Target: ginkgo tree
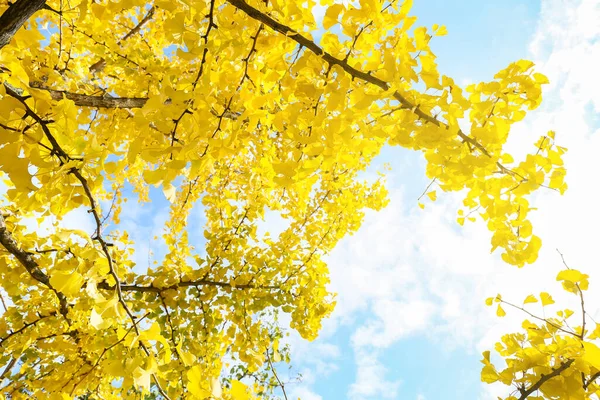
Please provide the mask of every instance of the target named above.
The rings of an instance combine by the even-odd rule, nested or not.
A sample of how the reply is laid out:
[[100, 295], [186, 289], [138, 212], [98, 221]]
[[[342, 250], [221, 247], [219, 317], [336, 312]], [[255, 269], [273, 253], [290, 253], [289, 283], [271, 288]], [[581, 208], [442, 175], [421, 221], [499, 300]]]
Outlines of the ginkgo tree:
[[[328, 270], [323, 258], [341, 238], [359, 228], [365, 208], [380, 209], [387, 204], [384, 179], [365, 181], [359, 177], [385, 144], [421, 151], [427, 163], [426, 174], [443, 191], [461, 191], [466, 195], [457, 223], [478, 217], [490, 228], [492, 249], [501, 248], [503, 260], [519, 267], [535, 261], [542, 241], [531, 231], [528, 196], [543, 185], [564, 192], [563, 148], [554, 144], [554, 133], [543, 134], [524, 160], [516, 160], [503, 149], [512, 125], [541, 103], [541, 88], [548, 80], [527, 61], [515, 61], [488, 81], [462, 88], [439, 71], [429, 41], [446, 33], [444, 26], [416, 27], [410, 1], [363, 0], [350, 4], [321, 1], [326, 10], [322, 21], [315, 21], [312, 1], [254, 0], [156, 1], [127, 0], [0, 0], [0, 170], [7, 188], [0, 213], [0, 282], [3, 307], [0, 328], [1, 395], [10, 398], [139, 398], [149, 393], [165, 398], [249, 398], [270, 396], [281, 382], [273, 365], [289, 356], [281, 344], [283, 314], [304, 338], [313, 339], [334, 306], [334, 296], [327, 291]], [[143, 272], [133, 261], [135, 243], [118, 224], [127, 189], [135, 193], [140, 203], [151, 202], [150, 187], [159, 187], [171, 204], [162, 239], [168, 252], [157, 265]], [[279, 213], [287, 227], [275, 238], [257, 230], [267, 211]], [[65, 229], [60, 220], [81, 208], [94, 226], [93, 232]], [[207, 216], [203, 232], [190, 232], [186, 221], [197, 204]], [[196, 250], [191, 235], [203, 235], [207, 244]], [[49, 232], [28, 228], [33, 224], [52, 226]]]

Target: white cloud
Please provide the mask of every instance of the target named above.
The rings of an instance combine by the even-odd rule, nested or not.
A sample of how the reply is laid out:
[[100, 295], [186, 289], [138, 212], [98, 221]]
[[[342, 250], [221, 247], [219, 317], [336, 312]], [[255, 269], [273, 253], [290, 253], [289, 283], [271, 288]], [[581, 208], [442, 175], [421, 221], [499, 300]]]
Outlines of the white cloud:
[[351, 400], [357, 400], [372, 397], [382, 399], [391, 399], [396, 398], [401, 381], [397, 380], [386, 380], [385, 377], [387, 370], [379, 360], [376, 353], [369, 352], [360, 350], [355, 354], [357, 366], [356, 381], [351, 385], [348, 396]]
[[290, 398], [294, 399], [299, 398], [303, 400], [323, 400], [323, 397], [315, 393], [305, 386], [298, 386], [300, 387], [295, 387], [291, 390], [291, 394]]
[[381, 299], [374, 302], [372, 306], [372, 310], [376, 319], [367, 319], [368, 322], [357, 329], [352, 337], [353, 345], [358, 348], [368, 347], [371, 346], [377, 348], [387, 348], [393, 343], [411, 334], [422, 330], [429, 325], [435, 309], [435, 305], [433, 303], [421, 300], [417, 300], [404, 302], [385, 299]]

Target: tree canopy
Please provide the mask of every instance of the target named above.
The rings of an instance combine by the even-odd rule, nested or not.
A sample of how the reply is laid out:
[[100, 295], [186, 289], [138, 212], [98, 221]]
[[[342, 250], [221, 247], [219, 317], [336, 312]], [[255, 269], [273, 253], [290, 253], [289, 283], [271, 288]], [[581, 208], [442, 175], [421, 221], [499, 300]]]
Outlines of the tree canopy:
[[[386, 144], [421, 151], [427, 162], [426, 175], [444, 191], [462, 191], [465, 206], [457, 212], [458, 224], [478, 218], [491, 230], [491, 249], [501, 249], [503, 261], [521, 267], [536, 260], [541, 243], [528, 219], [530, 194], [542, 186], [564, 192], [563, 148], [555, 144], [553, 131], [542, 135], [524, 160], [516, 160], [503, 149], [512, 125], [540, 104], [545, 77], [524, 59], [510, 64], [491, 80], [463, 88], [439, 71], [429, 42], [447, 34], [444, 26], [420, 27], [409, 13], [412, 1], [363, 0], [350, 6], [323, 0], [326, 11], [322, 21], [314, 20], [313, 1], [251, 0], [170, 1], [0, 0], [0, 169], [7, 187], [0, 213], [0, 285], [4, 309], [0, 321], [1, 395], [11, 398], [137, 398], [151, 392], [163, 398], [269, 398], [280, 383], [273, 364], [287, 359], [279, 318], [289, 315], [291, 328], [312, 340], [335, 305], [324, 257], [342, 237], [359, 229], [365, 209], [380, 209], [387, 204], [384, 176], [368, 180], [361, 174]], [[596, 390], [594, 380], [600, 370], [597, 348], [585, 343], [585, 327], [566, 332], [549, 319], [542, 326], [526, 325], [527, 336], [510, 336], [501, 353], [513, 368], [498, 375], [486, 354], [483, 380], [523, 384], [523, 393], [552, 386], [551, 376], [564, 375], [559, 389], [547, 389], [549, 395]], [[160, 187], [171, 208], [162, 239], [169, 250], [161, 262], [145, 271], [133, 262], [134, 242], [119, 224], [125, 190], [133, 190], [141, 203], [150, 202], [150, 188]], [[70, 211], [85, 208], [94, 232], [64, 229], [60, 222]], [[278, 213], [287, 224], [276, 238], [257, 229], [268, 212]], [[194, 206], [202, 207], [207, 220], [202, 232], [190, 232], [186, 223]], [[562, 275], [565, 288], [583, 296], [584, 276], [567, 271]], [[28, 227], [32, 222], [52, 226], [50, 234]], [[189, 236], [203, 235], [207, 244], [197, 249]], [[531, 353], [543, 343], [545, 357]]]

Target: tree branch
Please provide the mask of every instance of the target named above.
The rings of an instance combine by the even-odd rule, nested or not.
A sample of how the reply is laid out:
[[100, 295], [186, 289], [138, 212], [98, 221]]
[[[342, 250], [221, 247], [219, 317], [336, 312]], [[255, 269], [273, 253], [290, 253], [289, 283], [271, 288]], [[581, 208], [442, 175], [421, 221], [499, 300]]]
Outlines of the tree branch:
[[284, 384], [280, 379], [274, 367], [273, 366], [269, 353], [267, 349], [266, 354], [268, 363], [272, 372], [278, 383], [278, 384], [282, 391], [283, 395], [286, 400], [288, 400], [288, 397], [285, 388]]
[[13, 36], [28, 19], [37, 11], [43, 8], [46, 0], [18, 0], [10, 6], [0, 17], [0, 49], [9, 44]]
[[[350, 66], [347, 61], [339, 59], [326, 52], [314, 42], [248, 4], [245, 0], [226, 0], [232, 5], [245, 13], [250, 17], [265, 24], [274, 30], [293, 40], [302, 46], [308, 49], [331, 65], [337, 65], [354, 78], [367, 82], [380, 88], [385, 91], [390, 90], [390, 85], [383, 80]], [[405, 109], [410, 109], [421, 119], [440, 127], [449, 127], [447, 125], [436, 118], [423, 111], [396, 90], [392, 95]], [[485, 155], [491, 158], [491, 154], [478, 142], [473, 138], [467, 135], [459, 129], [457, 134], [463, 141], [468, 143], [475, 147]]]
[[[212, 280], [200, 279], [202, 280], [190, 281], [183, 281], [167, 287], [146, 286], [131, 284], [121, 284], [121, 291], [143, 292], [150, 293], [160, 293], [167, 290], [189, 287], [210, 286], [225, 287], [235, 289], [256, 289], [273, 290], [280, 289], [280, 287], [271, 285], [264, 286], [249, 284], [241, 284], [237, 285], [226, 282], [210, 281]], [[109, 285], [106, 281], [102, 281], [96, 286], [100, 289], [107, 290], [114, 290], [114, 286]]]
[[152, 6], [147, 13], [139, 23], [124, 36], [122, 38], [118, 43], [119, 44], [135, 34], [140, 31], [144, 24], [148, 22], [152, 17], [155, 11], [155, 7], [153, 6]]
[[17, 360], [17, 358], [13, 357], [9, 360], [3, 371], [0, 375], [0, 384], [8, 374], [13, 367]]
[[574, 361], [574, 359], [570, 359], [564, 362], [563, 362], [556, 368], [552, 369], [552, 372], [546, 375], [542, 374], [540, 379], [533, 385], [528, 389], [522, 391], [519, 400], [524, 400], [530, 395], [537, 390], [547, 381], [559, 375], [564, 371], [569, 368]]
[[591, 375], [587, 382], [583, 385], [584, 390], [587, 390], [590, 384], [591, 385], [599, 376], [600, 378], [600, 371], [599, 371], [592, 375]]
[[[46, 91], [51, 95], [53, 100], [59, 101], [66, 97], [74, 102], [76, 106], [98, 108], [120, 108], [125, 109], [142, 108], [149, 99], [146, 97], [115, 97], [99, 96], [76, 93], [60, 90], [53, 89], [45, 86], [38, 82], [31, 82], [29, 87]], [[236, 120], [242, 115], [245, 110], [243, 109], [240, 111], [233, 111], [227, 110], [223, 112], [223, 118]], [[4, 82], [5, 87], [18, 96], [22, 96], [22, 90], [11, 86]], [[210, 113], [217, 117], [221, 116], [212, 108]], [[164, 103], [166, 105], [171, 104], [171, 99], [166, 99]], [[7, 129], [16, 131], [16, 129], [5, 126], [1, 126]]]
[[22, 264], [32, 278], [46, 286], [55, 293], [59, 300], [61, 314], [66, 318], [68, 310], [68, 306], [66, 296], [51, 285], [49, 277], [41, 270], [32, 255], [21, 248], [8, 230], [4, 217], [0, 214], [0, 242], [6, 249], [10, 253]]
[[142, 108], [149, 98], [136, 98], [96, 96], [69, 92], [60, 90], [51, 89], [37, 82], [33, 82], [29, 85], [33, 88], [47, 91], [51, 96], [53, 100], [59, 101], [66, 97], [68, 99], [73, 101], [77, 106], [99, 108]]

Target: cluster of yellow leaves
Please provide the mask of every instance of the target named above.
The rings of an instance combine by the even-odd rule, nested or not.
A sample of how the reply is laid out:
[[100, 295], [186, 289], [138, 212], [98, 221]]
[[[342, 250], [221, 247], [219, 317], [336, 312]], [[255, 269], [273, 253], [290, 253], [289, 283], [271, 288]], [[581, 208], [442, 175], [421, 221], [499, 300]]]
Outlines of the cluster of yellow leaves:
[[[172, 398], [250, 398], [240, 379], [258, 396], [267, 396], [275, 372], [267, 357], [281, 333], [269, 323], [281, 312], [291, 315], [291, 327], [312, 340], [334, 304], [324, 257], [341, 238], [359, 228], [365, 208], [381, 209], [387, 202], [383, 181], [361, 182], [357, 177], [387, 143], [424, 152], [428, 175], [446, 191], [466, 190], [466, 218], [478, 211], [493, 233], [492, 246], [504, 249], [503, 259], [518, 266], [534, 261], [541, 241], [530, 230], [527, 196], [543, 184], [563, 192], [562, 148], [554, 146], [552, 133], [543, 137], [527, 160], [517, 163], [502, 150], [512, 124], [540, 104], [543, 78], [527, 60], [514, 63], [487, 82], [468, 87], [466, 93], [449, 77], [440, 74], [429, 41], [447, 33], [443, 26], [412, 28], [417, 18], [408, 15], [412, 2], [363, 0], [354, 6], [325, 1], [324, 32], [318, 44], [312, 40], [318, 26], [311, 11], [315, 2], [220, 0], [199, 2], [159, 0], [149, 3], [139, 0], [51, 0], [0, 51], [0, 167], [8, 187], [2, 212], [7, 234], [0, 260], [0, 283], [9, 301], [0, 321], [1, 365], [17, 364], [0, 387], [2, 393], [43, 398], [89, 394], [105, 398], [133, 398], [150, 390]], [[133, 242], [119, 224], [126, 191], [136, 192], [140, 202], [150, 202], [150, 187], [160, 187], [171, 208], [162, 239], [168, 251], [163, 260], [145, 272], [133, 263]], [[95, 232], [63, 230], [59, 220], [79, 207], [87, 210]], [[278, 213], [288, 224], [278, 238], [258, 233], [267, 212]], [[194, 206], [202, 207], [207, 221], [203, 233], [187, 229], [188, 216]], [[225, 357], [243, 365], [244, 373], [221, 378]], [[51, 234], [25, 228], [26, 217], [51, 226]], [[200, 250], [193, 247], [202, 234], [207, 244]], [[471, 130], [461, 130], [458, 121], [466, 121]]]
[[[600, 348], [597, 343], [600, 338], [600, 324], [591, 321], [585, 309], [584, 292], [589, 288], [588, 276], [576, 270], [568, 268], [558, 273], [557, 280], [561, 282], [564, 290], [577, 296], [579, 313], [569, 309], [557, 310], [555, 316], [550, 317], [525, 308], [526, 304], [541, 303], [542, 308], [556, 303], [549, 293], [543, 292], [538, 296], [530, 295], [525, 298], [521, 306], [506, 302], [500, 295], [486, 300], [487, 305], [497, 304], [497, 315], [501, 317], [507, 315], [501, 304], [526, 312], [531, 318], [522, 323], [523, 332], [503, 335], [501, 341], [494, 346], [496, 351], [502, 358], [505, 365], [502, 369], [490, 359], [490, 350], [483, 353], [481, 378], [483, 382], [490, 383], [499, 382], [512, 387], [513, 391], [505, 400], [528, 399], [593, 399], [600, 393]], [[593, 323], [594, 329], [589, 327]]]

